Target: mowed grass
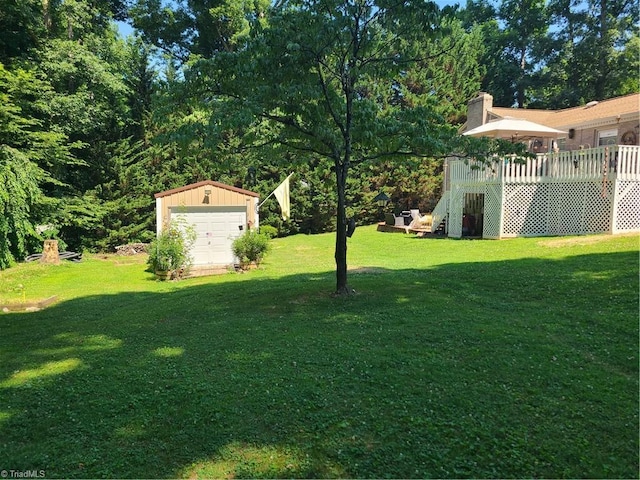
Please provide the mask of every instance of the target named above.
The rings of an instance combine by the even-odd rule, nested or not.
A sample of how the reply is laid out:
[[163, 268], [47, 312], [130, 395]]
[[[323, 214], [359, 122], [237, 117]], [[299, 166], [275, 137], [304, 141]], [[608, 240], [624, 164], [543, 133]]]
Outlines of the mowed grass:
[[58, 296], [59, 302], [40, 312], [0, 314], [0, 470], [44, 470], [47, 477], [82, 478], [265, 478], [269, 477], [450, 478], [473, 477], [638, 478], [638, 380], [639, 236], [599, 236], [478, 241], [430, 239], [376, 232], [374, 227], [359, 227], [349, 242], [350, 283], [356, 295], [334, 299], [333, 235], [299, 236], [273, 240], [273, 249], [259, 271], [159, 283], [145, 270], [144, 259], [90, 256], [81, 263], [52, 266], [25, 264], [0, 273], [0, 304]]

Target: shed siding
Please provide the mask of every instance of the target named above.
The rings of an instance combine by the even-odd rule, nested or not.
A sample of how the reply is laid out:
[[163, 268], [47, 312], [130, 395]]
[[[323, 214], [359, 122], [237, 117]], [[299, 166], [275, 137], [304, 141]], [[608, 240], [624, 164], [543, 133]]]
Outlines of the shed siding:
[[[256, 220], [255, 203], [258, 197], [254, 197], [240, 193], [210, 185], [200, 185], [200, 186], [161, 197], [161, 210], [162, 214], [160, 220], [164, 226], [169, 222], [171, 207], [216, 206], [244, 206], [247, 210], [247, 222], [252, 225], [256, 225]], [[212, 191], [208, 197], [208, 203], [205, 203], [206, 196], [205, 190]]]

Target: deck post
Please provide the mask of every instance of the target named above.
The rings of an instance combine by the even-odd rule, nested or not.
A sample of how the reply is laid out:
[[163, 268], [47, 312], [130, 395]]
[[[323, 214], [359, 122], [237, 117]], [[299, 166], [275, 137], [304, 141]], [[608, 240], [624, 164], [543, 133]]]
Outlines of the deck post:
[[610, 234], [614, 234], [618, 233], [617, 223], [618, 209], [618, 181], [614, 180], [612, 183], [612, 193], [610, 221], [611, 221], [610, 230]]
[[505, 179], [507, 168], [507, 163], [502, 159], [500, 170], [500, 211], [498, 223], [498, 239], [503, 238], [504, 232], [504, 224], [505, 202]]
[[[618, 192], [620, 183], [618, 180], [618, 173], [612, 175], [607, 179], [611, 189], [610, 222], [610, 234], [617, 234], [618, 232], [617, 224], [619, 196]], [[602, 195], [608, 194], [606, 188], [603, 184], [603, 188]], [[605, 181], [603, 178], [603, 183]]]

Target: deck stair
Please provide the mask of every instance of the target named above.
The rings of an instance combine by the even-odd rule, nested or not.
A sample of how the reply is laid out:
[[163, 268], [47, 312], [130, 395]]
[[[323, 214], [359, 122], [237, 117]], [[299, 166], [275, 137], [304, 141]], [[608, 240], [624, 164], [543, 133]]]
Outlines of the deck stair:
[[[448, 215], [449, 211], [449, 205], [450, 191], [446, 191], [440, 199], [437, 204], [432, 213], [431, 233], [446, 233], [446, 219]], [[441, 227], [443, 229], [440, 231]]]
[[433, 225], [431, 230], [433, 234], [441, 235], [445, 235], [446, 233], [446, 217], [442, 219], [442, 221], [433, 229]]

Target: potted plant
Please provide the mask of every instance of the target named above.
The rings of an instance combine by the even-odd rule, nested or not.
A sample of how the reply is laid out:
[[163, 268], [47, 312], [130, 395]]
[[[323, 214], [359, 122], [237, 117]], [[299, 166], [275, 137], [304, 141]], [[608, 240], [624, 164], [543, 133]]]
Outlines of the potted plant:
[[150, 268], [160, 280], [173, 279], [178, 279], [182, 277], [187, 273], [192, 261], [190, 251], [196, 239], [196, 234], [194, 228], [190, 225], [186, 225], [182, 222], [174, 221], [171, 225], [164, 229], [152, 243], [149, 248], [149, 255], [148, 264]]

